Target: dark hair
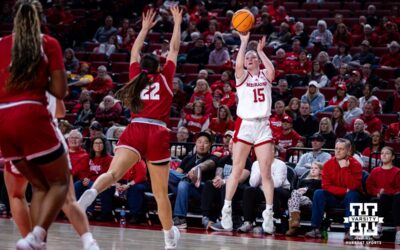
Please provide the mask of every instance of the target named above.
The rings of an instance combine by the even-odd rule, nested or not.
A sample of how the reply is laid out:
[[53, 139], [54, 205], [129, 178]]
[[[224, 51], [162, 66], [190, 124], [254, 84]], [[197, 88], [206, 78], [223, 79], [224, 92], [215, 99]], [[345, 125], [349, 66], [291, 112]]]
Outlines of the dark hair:
[[107, 155], [107, 142], [105, 138], [100, 136], [97, 136], [92, 139], [90, 143], [90, 159], [91, 159], [95, 158], [96, 154], [96, 153], [93, 148], [94, 144], [94, 142], [98, 139], [100, 139], [103, 143], [103, 150], [101, 152], [101, 157], [103, 157]]
[[131, 79], [127, 84], [116, 93], [116, 97], [124, 102], [125, 105], [134, 113], [138, 113], [142, 110], [143, 106], [143, 102], [140, 97], [141, 91], [152, 83], [152, 78], [149, 78], [148, 74], [157, 74], [160, 63], [158, 57], [155, 55], [149, 54], [145, 54], [141, 60], [140, 65], [142, 72], [138, 74], [135, 78]]
[[37, 70], [38, 70], [43, 57], [42, 52], [42, 43], [40, 27], [41, 23], [40, 18], [40, 14], [42, 10], [40, 2], [36, 0], [20, 0], [15, 4], [14, 9], [15, 14], [13, 31], [14, 35], [13, 40], [11, 56], [11, 64], [9, 68], [10, 76], [7, 82], [6, 89], [27, 89], [37, 77]]

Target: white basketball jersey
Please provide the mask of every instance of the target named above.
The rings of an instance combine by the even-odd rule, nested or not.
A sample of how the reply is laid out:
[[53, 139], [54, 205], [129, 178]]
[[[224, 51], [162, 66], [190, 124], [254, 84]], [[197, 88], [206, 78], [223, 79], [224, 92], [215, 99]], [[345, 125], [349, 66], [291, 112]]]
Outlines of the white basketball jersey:
[[236, 78], [236, 86], [238, 98], [237, 115], [243, 119], [268, 118], [271, 114], [271, 84], [267, 78], [266, 68], [262, 70], [260, 70], [258, 75], [251, 75], [246, 69], [244, 72], [244, 76], [240, 79]]

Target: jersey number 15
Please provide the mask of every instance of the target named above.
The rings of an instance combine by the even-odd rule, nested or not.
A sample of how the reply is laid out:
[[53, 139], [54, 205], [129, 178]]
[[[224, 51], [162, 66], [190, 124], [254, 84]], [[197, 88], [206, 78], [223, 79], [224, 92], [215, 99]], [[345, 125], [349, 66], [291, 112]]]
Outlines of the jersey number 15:
[[253, 89], [254, 102], [256, 103], [259, 102], [264, 102], [265, 100], [264, 88], [257, 88]]
[[160, 91], [160, 84], [157, 82], [156, 82], [149, 85], [141, 91], [141, 95], [140, 96], [141, 100], [160, 100], [159, 89]]

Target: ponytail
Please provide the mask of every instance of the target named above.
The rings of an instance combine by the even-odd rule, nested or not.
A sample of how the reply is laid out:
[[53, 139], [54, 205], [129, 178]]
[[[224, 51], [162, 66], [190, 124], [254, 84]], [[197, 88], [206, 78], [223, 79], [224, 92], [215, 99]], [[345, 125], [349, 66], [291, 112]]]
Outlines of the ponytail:
[[29, 87], [32, 80], [36, 79], [39, 66], [42, 59], [42, 42], [40, 28], [40, 20], [41, 4], [36, 0], [26, 0], [24, 1], [17, 1], [15, 8], [16, 12], [14, 20], [14, 26], [13, 33], [14, 33], [11, 57], [11, 64], [9, 68], [10, 75], [6, 87], [8, 89], [25, 89]]

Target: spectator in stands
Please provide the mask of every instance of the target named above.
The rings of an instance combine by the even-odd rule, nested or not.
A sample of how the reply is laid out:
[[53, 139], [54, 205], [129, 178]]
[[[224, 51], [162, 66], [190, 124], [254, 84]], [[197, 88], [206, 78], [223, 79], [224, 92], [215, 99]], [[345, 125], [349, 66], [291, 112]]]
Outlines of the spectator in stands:
[[380, 159], [380, 155], [378, 154], [374, 154], [372, 153], [380, 152], [384, 145], [383, 136], [380, 131], [376, 131], [371, 134], [371, 144], [362, 151], [362, 156], [365, 156], [369, 158], [372, 157], [379, 160]]
[[349, 80], [350, 76], [348, 73], [348, 64], [341, 64], [338, 69], [339, 73], [339, 74], [333, 77], [330, 82], [330, 87], [336, 87], [340, 84], [348, 85], [347, 84], [347, 83]]
[[103, 65], [102, 65], [97, 68], [97, 75], [92, 82], [90, 82], [87, 88], [91, 93], [92, 98], [97, 102], [98, 102], [103, 99], [104, 96], [114, 87], [113, 82], [111, 77], [107, 72], [107, 68]]
[[387, 87], [387, 82], [383, 80], [373, 72], [371, 64], [365, 63], [367, 64], [362, 65], [361, 69], [362, 71], [362, 78], [361, 82], [365, 85], [367, 84], [371, 85], [370, 91], [374, 91], [378, 89], [386, 89]]
[[118, 30], [114, 27], [113, 26], [113, 19], [111, 16], [107, 16], [105, 20], [105, 25], [101, 27], [98, 28], [93, 38], [93, 42], [98, 43], [107, 43], [110, 37], [114, 35], [117, 35]]
[[344, 45], [350, 47], [354, 46], [353, 45], [352, 35], [348, 30], [347, 26], [343, 23], [341, 23], [337, 25], [337, 28], [335, 32], [334, 33], [333, 41], [333, 45], [339, 46]]
[[345, 136], [344, 138], [348, 139], [349, 141], [353, 143], [355, 147], [355, 151], [361, 152], [371, 144], [371, 139], [370, 134], [365, 131], [364, 126], [364, 122], [363, 120], [358, 118], [359, 119], [355, 119], [353, 127], [353, 131]]
[[120, 117], [122, 113], [122, 106], [120, 101], [116, 99], [109, 95], [108, 95], [103, 98], [103, 100], [99, 105], [95, 113], [95, 117], [98, 122], [102, 124], [103, 127], [107, 127], [108, 128], [115, 124], [120, 122]]
[[191, 37], [191, 34], [194, 32], [199, 32], [194, 21], [190, 21], [186, 29], [182, 32], [181, 37], [181, 41], [186, 42], [188, 43], [193, 41]]
[[325, 141], [324, 148], [330, 149], [334, 149], [335, 143], [337, 138], [333, 130], [331, 121], [329, 117], [323, 117], [320, 121], [319, 129], [318, 133], [322, 135], [324, 137]]
[[279, 158], [284, 161], [286, 161], [289, 156], [288, 152], [288, 148], [295, 147], [298, 141], [302, 139], [300, 135], [294, 130], [293, 129], [293, 120], [290, 116], [286, 115], [282, 118], [281, 132], [275, 137], [275, 142], [276, 148], [279, 153]]
[[281, 4], [278, 8], [276, 13], [274, 17], [276, 26], [277, 25], [279, 25], [284, 22], [289, 22], [289, 17], [286, 11], [286, 8], [282, 5]]
[[232, 140], [234, 134], [233, 130], [227, 130], [223, 135], [222, 139], [222, 143], [223, 145], [216, 148], [210, 153], [220, 158], [227, 156], [231, 154], [231, 149], [229, 149], [231, 140]]
[[337, 94], [331, 98], [328, 103], [328, 106], [323, 109], [322, 111], [325, 112], [332, 112], [334, 107], [338, 106], [342, 108], [343, 110], [347, 110], [348, 103], [347, 102], [350, 95], [347, 94], [347, 88], [345, 84], [338, 84], [336, 88], [336, 92]]
[[323, 165], [324, 164], [318, 161], [314, 161], [311, 165], [309, 172], [306, 177], [301, 179], [298, 185], [298, 188], [292, 191], [291, 196], [288, 201], [289, 218], [289, 229], [285, 234], [289, 236], [297, 235], [297, 229], [300, 228], [300, 208], [305, 206], [310, 208], [312, 205], [312, 200], [315, 190], [321, 189], [321, 174]]
[[92, 74], [90, 74], [89, 70], [90, 68], [88, 63], [84, 62], [80, 64], [80, 67], [78, 73], [69, 75], [68, 81], [69, 83], [69, 93], [70, 91], [69, 98], [73, 100], [78, 98], [81, 92], [81, 87], [86, 86], [91, 83], [93, 82], [94, 78]]
[[339, 13], [336, 13], [334, 17], [334, 23], [329, 27], [329, 31], [330, 30], [332, 34], [335, 34], [338, 29], [338, 26], [341, 24], [343, 24], [343, 15]]
[[368, 6], [367, 11], [366, 17], [367, 19], [367, 23], [373, 27], [377, 26], [379, 24], [380, 20], [380, 19], [377, 13], [376, 12], [376, 6], [371, 4], [371, 5]]
[[[261, 177], [259, 165], [258, 161], [255, 161], [251, 168], [250, 178], [249, 183], [250, 183], [250, 187], [245, 188], [243, 194], [243, 212], [244, 222], [238, 229], [239, 232], [248, 232], [252, 230], [253, 226], [256, 216], [256, 206], [265, 200], [261, 186]], [[281, 209], [287, 207], [287, 202], [290, 196], [290, 184], [287, 178], [287, 168], [286, 164], [282, 161], [278, 159], [274, 159], [271, 166], [271, 175], [273, 180], [274, 186], [274, 196], [273, 207], [275, 218], [280, 218], [282, 213]]]
[[71, 72], [75, 73], [78, 71], [79, 67], [79, 60], [75, 57], [75, 53], [73, 49], [71, 48], [67, 48], [64, 52], [64, 62], [65, 70]]
[[305, 50], [304, 50], [299, 53], [298, 58], [298, 63], [295, 63], [297, 64], [291, 66], [291, 73], [298, 76], [301, 79], [290, 79], [290, 76], [286, 76], [288, 77], [290, 81], [289, 82], [291, 87], [299, 86], [303, 86], [306, 84], [304, 83], [308, 81], [308, 76], [311, 74], [312, 70], [312, 64], [311, 60], [307, 57], [307, 54]]
[[215, 89], [216, 90], [220, 90], [222, 93], [224, 90], [224, 84], [227, 82], [229, 82], [231, 86], [231, 87], [236, 85], [235, 84], [234, 80], [233, 80], [231, 75], [231, 71], [227, 70], [225, 72], [224, 70], [222, 74], [221, 75], [221, 79], [218, 80], [211, 84], [211, 89], [214, 94]]
[[210, 20], [208, 27], [208, 29], [204, 32], [202, 34], [205, 40], [206, 45], [209, 46], [215, 41], [216, 36], [216, 32], [220, 33], [219, 32], [217, 26], [218, 28], [218, 22], [215, 20]]
[[299, 40], [302, 48], [306, 48], [308, 46], [309, 38], [307, 34], [304, 30], [304, 23], [303, 23], [299, 21], [295, 23], [294, 28], [294, 32], [292, 35], [292, 41], [297, 40]]
[[77, 129], [73, 129], [69, 134], [67, 138], [68, 146], [68, 152], [71, 163], [71, 173], [74, 179], [74, 180], [79, 179], [78, 173], [79, 173], [81, 169], [88, 169], [89, 167], [89, 155], [86, 150], [85, 150], [81, 147], [82, 145], [82, 134]]
[[[138, 224], [143, 221], [143, 218], [145, 218], [144, 211], [144, 204], [145, 192], [150, 190], [149, 184], [147, 181], [147, 170], [146, 163], [142, 160], [130, 168], [125, 175], [116, 184], [106, 191], [110, 195], [106, 198], [110, 199], [106, 203], [110, 210], [112, 206], [113, 195], [122, 198], [126, 198], [128, 206], [129, 213], [127, 216], [129, 219], [128, 224]], [[103, 210], [103, 203], [102, 208]]]
[[344, 64], [347, 65], [352, 59], [352, 58], [349, 52], [349, 46], [348, 46], [344, 44], [340, 44], [338, 47], [338, 51], [336, 55], [333, 57], [332, 62], [336, 69], [340, 69], [340, 66]]
[[362, 65], [366, 63], [373, 64], [375, 64], [375, 55], [370, 51], [371, 47], [370, 42], [367, 40], [363, 40], [360, 46], [361, 51], [353, 56], [352, 60], [352, 64], [356, 65], [357, 66]]
[[327, 76], [324, 72], [322, 67], [319, 61], [315, 60], [314, 62], [313, 60], [311, 74], [309, 75], [309, 79], [317, 82], [319, 88], [325, 87], [328, 86], [329, 80]]
[[116, 34], [109, 37], [107, 43], [102, 43], [97, 47], [95, 48], [93, 52], [96, 53], [98, 53], [105, 54], [106, 58], [109, 58], [112, 53], [116, 52], [119, 47]]
[[60, 120], [58, 126], [58, 127], [63, 135], [64, 135], [64, 138], [65, 136], [66, 138], [73, 129], [75, 127], [66, 120]]
[[114, 152], [115, 147], [117, 146], [118, 140], [126, 128], [125, 126], [121, 126], [118, 124], [116, 125], [114, 125], [107, 130], [106, 135], [107, 140], [111, 146], [111, 152]]
[[170, 17], [171, 17], [166, 9], [161, 8], [159, 11], [159, 17], [156, 24], [153, 28], [153, 32], [167, 33], [171, 33], [173, 30], [173, 22], [172, 22]]
[[284, 103], [284, 105], [290, 104], [289, 103], [292, 98], [292, 93], [288, 86], [288, 82], [286, 79], [282, 78], [283, 79], [279, 79], [278, 84], [278, 91], [273, 91], [272, 94], [272, 103], [274, 103], [279, 100], [282, 100]]
[[398, 28], [396, 24], [390, 21], [387, 21], [384, 25], [385, 30], [381, 38], [381, 44], [385, 44], [389, 43], [393, 41], [400, 41], [400, 33], [398, 32]]
[[328, 78], [328, 82], [326, 86], [329, 84], [329, 79], [330, 79], [337, 74], [337, 71], [335, 67], [330, 60], [330, 58], [327, 52], [325, 51], [320, 51], [317, 56], [316, 59], [319, 63], [324, 73], [327, 77]]
[[285, 105], [283, 101], [281, 100], [277, 100], [274, 105], [274, 114], [270, 117], [269, 121], [270, 123], [270, 127], [272, 131], [273, 137], [276, 138], [282, 131], [282, 121], [286, 114], [285, 113]]
[[203, 79], [200, 79], [196, 81], [196, 87], [194, 88], [194, 92], [190, 99], [190, 103], [195, 103], [193, 102], [199, 100], [203, 101], [206, 109], [206, 114], [211, 114], [212, 112], [213, 101], [213, 97], [211, 93], [211, 90], [209, 86], [207, 81]]
[[88, 128], [91, 122], [94, 117], [94, 111], [92, 108], [92, 104], [90, 99], [85, 99], [82, 104], [82, 108], [79, 111], [76, 118], [74, 125], [78, 127], [76, 128], [83, 129]]
[[202, 33], [206, 31], [209, 26], [210, 21], [209, 18], [208, 11], [204, 9], [205, 10], [201, 10], [199, 14], [200, 14], [200, 20], [198, 21], [196, 26], [198, 30]]
[[[373, 201], [378, 201], [378, 215], [385, 217], [384, 222], [390, 220], [390, 212], [393, 219], [393, 222], [396, 227], [395, 244], [400, 245], [400, 217], [398, 211], [400, 211], [400, 169], [393, 166], [393, 161], [395, 158], [395, 152], [393, 148], [389, 147], [384, 147], [381, 151], [381, 156], [382, 166], [374, 168], [368, 177], [366, 183], [367, 192], [373, 197]], [[378, 223], [378, 230], [379, 236], [381, 236], [382, 230], [382, 225]]]
[[360, 15], [358, 19], [358, 23], [353, 24], [351, 30], [353, 35], [363, 35], [364, 33], [364, 28], [366, 24], [367, 20], [365, 16], [364, 15]]
[[319, 127], [319, 123], [318, 119], [314, 116], [311, 115], [310, 110], [310, 104], [306, 102], [301, 102], [300, 107], [300, 114], [294, 121], [294, 128], [297, 133], [306, 138], [310, 137], [312, 135], [318, 131]]
[[254, 31], [255, 34], [261, 34], [269, 36], [270, 35], [275, 31], [275, 27], [271, 24], [271, 18], [269, 14], [267, 13], [262, 13], [262, 18], [261, 23], [255, 26]]
[[[96, 137], [91, 141], [90, 150], [90, 160], [88, 165], [86, 169], [79, 169], [76, 174], [78, 180], [74, 183], [77, 200], [79, 199], [83, 192], [91, 187], [96, 179], [103, 173], [107, 172], [111, 162], [112, 158], [107, 152], [106, 145], [106, 139], [103, 137]], [[111, 211], [106, 207], [105, 211], [102, 208], [102, 215], [96, 219], [103, 220], [111, 220]], [[93, 217], [94, 205], [88, 208], [87, 214], [89, 218]], [[101, 201], [106, 197], [107, 192], [100, 194]]]
[[391, 123], [386, 130], [384, 135], [384, 139], [385, 141], [394, 142], [400, 143], [400, 121], [392, 123]]
[[365, 23], [363, 30], [363, 34], [362, 39], [363, 41], [366, 40], [370, 43], [371, 46], [379, 46], [380, 42], [379, 36], [378, 35], [371, 26], [372, 25], [366, 24]]
[[183, 143], [179, 145], [175, 145], [171, 146], [171, 155], [173, 158], [177, 158], [182, 159], [191, 151], [192, 147], [185, 143], [189, 142], [189, 136], [190, 136], [189, 132], [187, 128], [183, 126], [182, 126], [178, 128], [176, 138], [177, 139], [172, 142]]
[[[215, 176], [212, 180], [206, 181], [203, 190], [201, 197], [202, 222], [203, 226], [207, 229], [219, 216], [219, 212], [222, 207], [225, 195], [225, 185], [226, 181], [231, 173], [232, 169], [232, 147], [233, 143], [230, 139], [228, 142], [228, 150], [227, 154], [223, 156], [218, 162], [216, 167]], [[245, 167], [239, 180], [238, 188], [233, 199], [234, 203], [242, 200], [242, 195], [244, 190], [248, 185], [248, 181], [250, 174], [252, 164], [249, 157], [246, 162]], [[231, 136], [227, 135], [229, 137], [233, 136], [233, 131], [227, 131], [227, 133], [230, 132]]]
[[117, 35], [117, 39], [119, 44], [122, 44], [123, 42], [129, 34], [130, 22], [128, 18], [125, 18], [122, 20], [121, 27], [118, 28]]
[[361, 81], [361, 73], [357, 70], [353, 70], [350, 75], [350, 78], [347, 84], [347, 92], [348, 94], [356, 97], [359, 98], [363, 95], [362, 90], [363, 85]]
[[207, 46], [205, 45], [204, 40], [204, 39], [200, 37], [200, 38], [197, 39], [194, 44], [194, 47], [189, 50], [187, 54], [186, 62], [188, 63], [201, 64], [206, 64], [208, 63], [209, 55], [209, 50]]
[[196, 79], [193, 80], [188, 83], [184, 84], [184, 90], [186, 94], [187, 98], [187, 101], [188, 103], [193, 93], [194, 89], [196, 86], [198, 80], [203, 79], [207, 81], [208, 77], [208, 71], [205, 69], [203, 69], [199, 71]]
[[169, 51], [169, 46], [170, 48], [169, 41], [170, 40], [165, 39], [162, 41], [161, 48], [159, 49], [157, 49], [152, 52], [153, 54], [158, 56], [160, 59], [161, 60], [165, 61], [168, 55]]
[[379, 114], [382, 113], [382, 106], [380, 101], [376, 96], [372, 95], [372, 85], [367, 83], [363, 87], [363, 96], [359, 98], [359, 107], [363, 110], [366, 103], [371, 103], [373, 107], [373, 111], [375, 114]]
[[286, 53], [284, 49], [282, 48], [281, 48], [276, 51], [276, 56], [274, 60], [273, 59], [273, 63], [275, 67], [275, 78], [277, 78], [278, 79], [283, 77], [290, 72], [291, 64], [293, 62], [286, 60]]
[[185, 157], [182, 161], [180, 166], [175, 170], [170, 170], [169, 185], [170, 189], [176, 194], [176, 200], [173, 214], [174, 225], [182, 229], [187, 227], [186, 221], [186, 217], [188, 209], [188, 203], [190, 198], [200, 199], [202, 190], [200, 187], [202, 183], [213, 179], [215, 175], [215, 169], [217, 165], [218, 159], [217, 157], [209, 153], [213, 140], [211, 134], [204, 132], [202, 132], [197, 135], [196, 144], [196, 153]]
[[346, 124], [346, 126], [351, 127], [352, 124], [355, 119], [360, 117], [363, 112], [364, 111], [360, 108], [359, 107], [358, 99], [354, 96], [350, 96], [348, 99], [347, 103], [348, 103], [347, 107], [347, 111], [345, 112], [343, 117]]
[[342, 108], [337, 106], [333, 108], [331, 119], [333, 131], [335, 134], [337, 139], [338, 138], [343, 138], [346, 133], [346, 126], [344, 118], [344, 112]]
[[319, 92], [319, 85], [315, 80], [314, 82], [313, 80], [309, 82], [307, 91], [301, 98], [301, 103], [306, 102], [310, 104], [311, 111], [312, 113], [316, 113], [320, 111], [324, 108], [325, 104], [325, 98], [323, 94]]
[[312, 151], [302, 154], [294, 170], [299, 177], [301, 176], [311, 168], [313, 162], [317, 161], [322, 163], [323, 164], [324, 163], [332, 157], [329, 153], [321, 151], [322, 147], [323, 147], [325, 142], [325, 138], [319, 133], [316, 133], [310, 137], [311, 143]]
[[370, 134], [373, 133], [374, 131], [378, 131], [381, 132], [383, 128], [383, 125], [381, 120], [375, 115], [374, 111], [374, 107], [372, 103], [373, 102], [366, 102], [364, 105], [363, 110], [363, 114], [359, 117], [364, 121], [365, 125], [364, 127]]
[[[361, 196], [359, 192], [361, 189], [362, 169], [360, 164], [351, 156], [349, 156], [351, 145], [350, 141], [343, 139], [338, 139], [335, 148], [335, 156], [333, 157], [324, 164], [322, 175], [322, 188], [315, 191], [313, 196], [312, 215], [311, 224], [313, 229], [305, 235], [308, 237], [317, 238], [321, 238], [321, 233], [320, 229], [324, 213], [327, 208], [340, 206], [345, 208], [345, 216], [350, 216], [350, 211], [349, 207], [350, 203], [361, 201]], [[350, 235], [348, 231], [350, 224], [346, 222], [345, 227], [346, 231], [345, 240], [350, 240]]]
[[223, 94], [220, 103], [221, 105], [225, 105], [230, 109], [234, 109], [236, 106], [236, 96], [235, 92], [232, 91], [232, 87], [231, 82], [227, 81], [224, 83], [223, 90]]
[[217, 112], [217, 117], [211, 119], [210, 123], [209, 128], [213, 133], [216, 137], [216, 141], [219, 142], [223, 134], [224, 135], [227, 130], [231, 130], [233, 131], [235, 127], [234, 121], [228, 106], [224, 105], [220, 105]]
[[209, 126], [209, 118], [206, 114], [206, 110], [204, 102], [200, 100], [198, 100], [193, 102], [192, 107], [192, 114], [187, 114], [182, 118], [181, 119], [178, 124], [178, 127], [185, 126], [189, 131], [191, 135], [193, 135], [202, 131], [205, 131]]
[[125, 52], [129, 53], [131, 50], [135, 40], [136, 40], [136, 35], [134, 29], [131, 27], [129, 27], [126, 35], [123, 39], [121, 44], [120, 49], [121, 52]]
[[230, 58], [228, 50], [222, 38], [218, 36], [216, 38], [215, 36], [214, 43], [215, 48], [214, 50], [210, 52], [209, 57], [208, 64], [219, 65], [223, 65], [229, 62]]
[[311, 43], [309, 44], [319, 48], [323, 50], [326, 50], [333, 45], [333, 36], [331, 32], [327, 29], [327, 25], [325, 21], [321, 19], [317, 23], [317, 29], [316, 29], [311, 33], [309, 42]]
[[171, 116], [174, 117], [180, 117], [181, 111], [184, 107], [186, 104], [186, 95], [183, 90], [183, 84], [180, 78], [178, 77], [174, 77], [172, 84], [172, 86], [173, 94], [174, 94], [172, 103], [171, 108]]
[[276, 49], [282, 47], [286, 48], [287, 45], [291, 43], [291, 35], [289, 31], [289, 26], [287, 23], [283, 22], [282, 22], [279, 27], [279, 31], [276, 31], [271, 34], [268, 38], [267, 41], [268, 46], [273, 47]]
[[384, 109], [384, 113], [389, 113], [400, 112], [400, 77], [395, 78], [395, 82], [394, 86], [396, 90], [397, 91], [393, 91], [393, 94], [388, 97], [385, 104]]
[[398, 42], [397, 41], [393, 41], [388, 45], [389, 51], [389, 53], [383, 55], [379, 63], [382, 68], [399, 68], [400, 66], [400, 46]]
[[294, 97], [290, 99], [289, 103], [285, 108], [285, 113], [289, 115], [294, 121], [299, 116], [300, 100], [296, 97]]

